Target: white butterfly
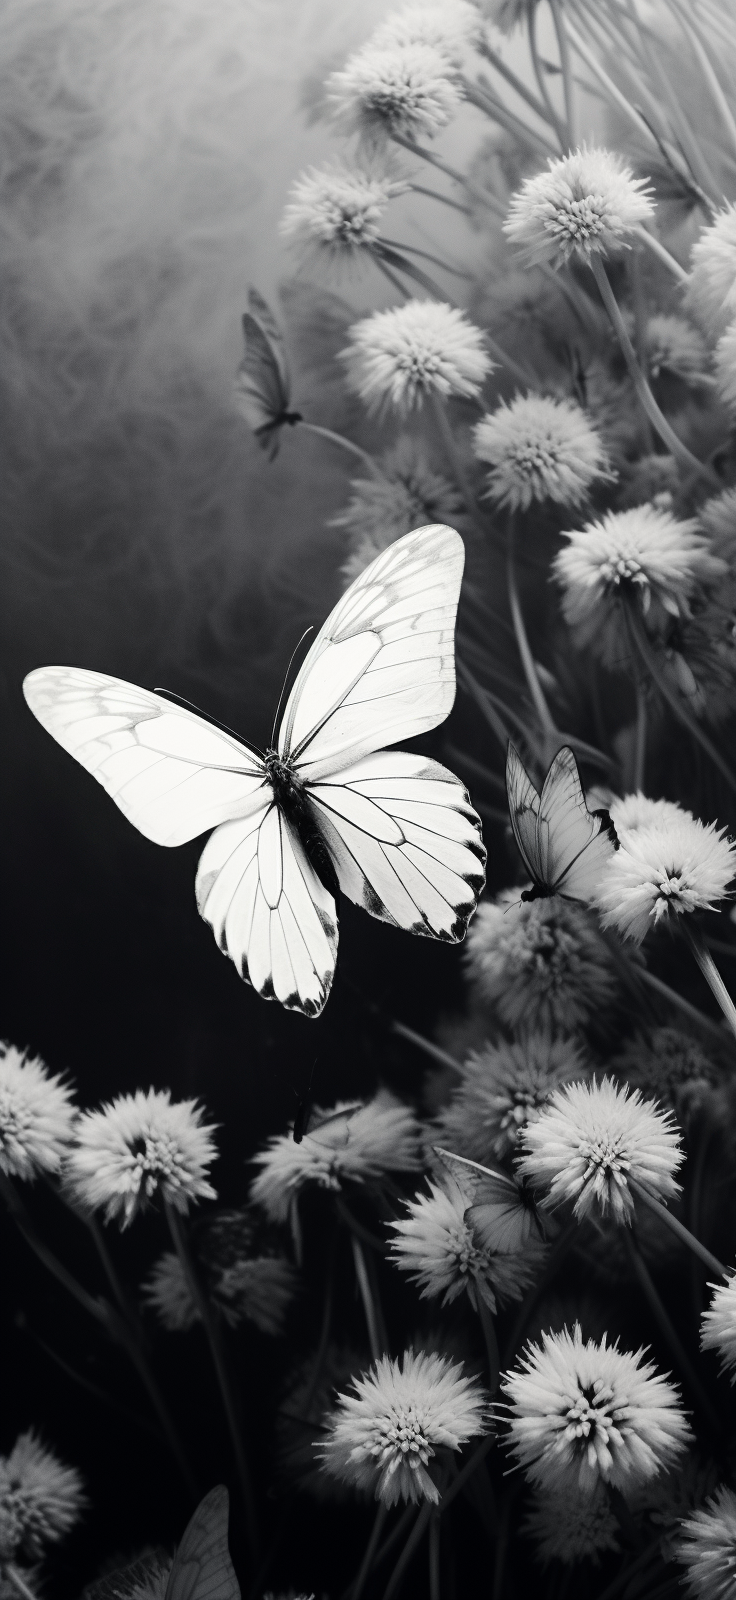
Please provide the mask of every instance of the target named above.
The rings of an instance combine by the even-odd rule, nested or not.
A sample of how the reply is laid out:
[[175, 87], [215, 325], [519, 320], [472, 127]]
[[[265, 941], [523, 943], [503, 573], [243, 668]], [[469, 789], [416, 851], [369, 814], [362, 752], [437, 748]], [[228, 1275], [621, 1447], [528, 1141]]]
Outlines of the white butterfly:
[[314, 865], [355, 902], [391, 925], [448, 941], [462, 940], [484, 881], [485, 854], [479, 819], [460, 780], [424, 756], [381, 750], [380, 745], [424, 733], [446, 718], [455, 698], [454, 625], [464, 562], [463, 541], [454, 529], [435, 524], [412, 532], [388, 548], [350, 586], [315, 638], [289, 696], [275, 748], [257, 754], [232, 734], [159, 694], [99, 673], [67, 667], [41, 667], [28, 675], [23, 686], [29, 706], [46, 729], [101, 783], [130, 821], [151, 841], [174, 847], [214, 827], [199, 862], [196, 883], [198, 909], [243, 977], [263, 996], [314, 1017], [324, 1008], [334, 975], [338, 940], [336, 900]]
[[506, 779], [510, 818], [516, 842], [533, 883], [533, 889], [522, 891], [521, 900], [526, 901], [558, 894], [571, 899], [589, 901], [598, 887], [604, 863], [619, 844], [609, 813], [604, 810], [588, 811], [574, 754], [569, 747], [562, 748], [555, 757], [549, 769], [540, 795], [531, 781], [515, 748], [509, 743], [507, 758]]
[[464, 1217], [482, 1248], [501, 1254], [514, 1253], [523, 1248], [530, 1239], [545, 1239], [545, 1229], [529, 1189], [514, 1177], [500, 1170], [486, 1167], [468, 1158], [456, 1155], [436, 1145], [433, 1150], [469, 1201]]

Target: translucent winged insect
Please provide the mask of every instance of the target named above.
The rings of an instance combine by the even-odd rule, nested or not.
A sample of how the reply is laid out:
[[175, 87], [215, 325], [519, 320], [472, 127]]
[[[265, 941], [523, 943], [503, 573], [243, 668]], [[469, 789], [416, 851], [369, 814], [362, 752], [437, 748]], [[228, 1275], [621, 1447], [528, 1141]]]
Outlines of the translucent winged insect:
[[209, 1492], [198, 1506], [186, 1528], [178, 1548], [169, 1574], [164, 1600], [240, 1600], [240, 1589], [230, 1556], [228, 1544], [228, 1524], [229, 1496], [225, 1486], [218, 1486]]
[[482, 1248], [502, 1254], [520, 1251], [530, 1238], [543, 1240], [549, 1232], [547, 1221], [541, 1218], [530, 1189], [513, 1176], [452, 1153], [441, 1147], [434, 1147], [435, 1153], [470, 1201], [464, 1217]]
[[506, 778], [509, 813], [515, 840], [534, 886], [521, 892], [521, 901], [527, 901], [559, 894], [569, 899], [589, 901], [597, 888], [605, 862], [618, 845], [614, 824], [607, 810], [588, 811], [573, 750], [565, 746], [557, 753], [549, 769], [540, 795], [532, 783], [514, 746], [508, 745]]
[[348, 1144], [350, 1134], [350, 1121], [355, 1114], [363, 1109], [363, 1102], [343, 1103], [329, 1112], [324, 1112], [318, 1107], [310, 1108], [305, 1129], [302, 1138], [307, 1136], [315, 1142], [336, 1149], [340, 1143]]
[[301, 414], [290, 409], [291, 383], [282, 334], [267, 302], [252, 288], [248, 296], [248, 310], [242, 317], [244, 351], [235, 382], [235, 396], [237, 407], [261, 446], [272, 461], [278, 453], [281, 429], [285, 426], [294, 426], [302, 420]]
[[463, 540], [451, 527], [435, 525], [413, 531], [377, 557], [346, 591], [313, 641], [290, 693], [273, 747], [263, 753], [173, 697], [84, 669], [54, 666], [33, 670], [23, 684], [28, 705], [47, 731], [94, 776], [145, 838], [173, 847], [214, 828], [200, 858], [196, 880], [197, 905], [221, 949], [261, 995], [314, 1018], [323, 1010], [333, 981], [338, 945], [337, 891], [391, 926], [446, 941], [461, 941], [483, 885], [485, 856], [480, 823], [462, 783], [447, 769], [426, 757], [381, 748], [435, 727], [448, 715], [455, 697], [454, 626], [464, 560]]

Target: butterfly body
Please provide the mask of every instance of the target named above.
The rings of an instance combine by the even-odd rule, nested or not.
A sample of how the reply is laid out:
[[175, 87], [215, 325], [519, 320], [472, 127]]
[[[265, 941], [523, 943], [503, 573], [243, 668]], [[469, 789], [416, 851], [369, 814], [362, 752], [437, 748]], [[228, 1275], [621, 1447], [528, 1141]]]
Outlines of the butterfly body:
[[588, 811], [573, 751], [565, 746], [556, 755], [548, 771], [540, 795], [529, 777], [514, 746], [508, 745], [506, 779], [510, 819], [516, 842], [533, 886], [520, 892], [522, 903], [559, 895], [570, 900], [588, 901], [593, 897], [608, 856], [619, 846], [615, 828], [606, 810]]

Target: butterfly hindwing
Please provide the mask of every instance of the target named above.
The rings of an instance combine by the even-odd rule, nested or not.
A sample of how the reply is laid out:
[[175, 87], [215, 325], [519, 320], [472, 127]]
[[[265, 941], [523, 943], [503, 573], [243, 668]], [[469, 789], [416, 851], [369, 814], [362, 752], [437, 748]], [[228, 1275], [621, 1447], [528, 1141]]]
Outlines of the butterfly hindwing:
[[513, 1253], [523, 1248], [535, 1228], [533, 1212], [525, 1205], [519, 1186], [513, 1177], [497, 1169], [488, 1168], [468, 1158], [456, 1155], [440, 1147], [434, 1147], [436, 1154], [468, 1199], [468, 1208], [464, 1216], [471, 1228], [480, 1247], [501, 1254]]
[[225, 1486], [217, 1486], [203, 1499], [188, 1524], [178, 1548], [169, 1574], [164, 1600], [240, 1600], [240, 1588], [230, 1556], [228, 1542], [228, 1522], [229, 1496]]

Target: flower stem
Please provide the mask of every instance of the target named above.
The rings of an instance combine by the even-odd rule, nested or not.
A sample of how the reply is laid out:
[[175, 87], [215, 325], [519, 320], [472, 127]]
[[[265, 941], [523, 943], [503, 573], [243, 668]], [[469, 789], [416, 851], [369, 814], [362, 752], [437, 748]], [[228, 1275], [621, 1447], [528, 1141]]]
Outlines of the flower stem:
[[247, 1537], [253, 1559], [257, 1560], [259, 1543], [258, 1526], [250, 1475], [236, 1419], [234, 1404], [217, 1325], [206, 1295], [202, 1287], [187, 1244], [178, 1214], [169, 1200], [164, 1198], [165, 1213], [171, 1236], [191, 1297], [205, 1330], [235, 1459], [245, 1514]]
[[653, 1544], [648, 1545], [633, 1559], [629, 1562], [598, 1598], [598, 1600], [612, 1600], [628, 1585], [629, 1581], [655, 1558], [659, 1556], [660, 1548], [660, 1543], [657, 1539]]
[[600, 256], [597, 252], [592, 252], [589, 263], [604, 305], [620, 344], [633, 385], [642, 408], [670, 453], [688, 470], [695, 470], [720, 488], [720, 482], [712, 468], [698, 459], [678, 437], [661, 411], [637, 360], [634, 348]]
[[634, 605], [626, 602], [626, 613], [631, 635], [653, 682], [674, 713], [705, 751], [726, 780], [732, 791], [736, 794], [736, 775], [696, 720], [685, 707], [662, 673]]
[[513, 112], [496, 96], [487, 80], [488, 87], [462, 79], [463, 96], [469, 103], [474, 105], [528, 148], [539, 155], [557, 156], [557, 149], [553, 142], [544, 135], [532, 128]]
[[491, 191], [482, 189], [466, 177], [463, 173], [452, 167], [433, 152], [394, 132], [391, 136], [394, 142], [442, 172], [463, 187], [470, 198], [487, 207], [500, 218], [506, 219], [506, 206]]
[[681, 922], [682, 931], [699, 968], [706, 980], [732, 1032], [736, 1037], [736, 1007], [705, 943], [699, 928], [692, 926], [689, 916], [686, 915]]
[[381, 470], [369, 453], [342, 435], [326, 427], [309, 422], [303, 419], [298, 423], [299, 428], [327, 440], [360, 460], [373, 477], [382, 478]]
[[4, 1568], [4, 1574], [8, 1579], [22, 1600], [37, 1600], [37, 1596], [33, 1592], [13, 1563], [8, 1563]]
[[484, 1437], [460, 1470], [450, 1485], [445, 1490], [441, 1497], [438, 1508], [440, 1515], [444, 1512], [456, 1497], [465, 1487], [468, 1481], [479, 1468], [495, 1441], [491, 1434]]
[[710, 1271], [718, 1277], [728, 1278], [727, 1269], [666, 1207], [633, 1179], [629, 1178], [630, 1187], [637, 1197], [644, 1202], [651, 1211], [663, 1221], [678, 1238], [703, 1261]]
[[479, 1291], [476, 1289], [477, 1299], [477, 1307], [486, 1348], [489, 1373], [489, 1389], [492, 1396], [497, 1392], [500, 1373], [500, 1359], [497, 1339], [493, 1317], [489, 1308], [483, 1300]]
[[567, 141], [569, 148], [574, 148], [578, 141], [573, 78], [569, 44], [564, 17], [558, 0], [549, 0], [557, 39], [564, 90], [567, 131]]
[[518, 594], [515, 563], [515, 520], [512, 514], [508, 522], [507, 551], [507, 585], [510, 610], [520, 657], [527, 683], [543, 732], [550, 738], [556, 737], [557, 730], [543, 691], [529, 644]]
[[429, 1600], [441, 1600], [440, 1569], [440, 1520], [436, 1510], [430, 1521], [429, 1530]]
[[413, 182], [411, 182], [409, 186], [412, 191], [438, 201], [459, 212], [464, 215], [469, 216], [472, 214], [470, 208], [463, 205], [438, 191], [433, 190]]
[[546, 111], [546, 118], [554, 128], [562, 151], [564, 151], [568, 143], [567, 130], [553, 103], [545, 77], [543, 65], [539, 55], [537, 36], [537, 6], [531, 6], [528, 15], [528, 40], [533, 69]]
[[398, 1588], [408, 1565], [420, 1543], [426, 1529], [434, 1512], [434, 1507], [429, 1501], [425, 1501], [402, 1552], [394, 1568], [384, 1593], [383, 1600], [391, 1600]]
[[382, 1340], [380, 1336], [377, 1314], [372, 1292], [362, 1242], [357, 1238], [355, 1233], [351, 1231], [351, 1243], [356, 1276], [365, 1315], [371, 1355], [374, 1362], [378, 1362], [384, 1352]]
[[390, 1027], [391, 1032], [413, 1044], [425, 1054], [439, 1064], [460, 1074], [461, 1070], [461, 1065], [455, 1058], [421, 1034], [397, 1020], [392, 1020]]
[[635, 737], [633, 783], [634, 792], [644, 791], [646, 754], [647, 726], [647, 704], [644, 686], [639, 676], [636, 685], [636, 705], [637, 711]]
[[632, 231], [659, 261], [664, 264], [672, 275], [679, 283], [683, 284], [689, 282], [689, 274], [656, 237], [640, 224], [633, 225]]
[[346, 1593], [350, 1600], [360, 1600], [374, 1561], [388, 1513], [388, 1506], [382, 1500], [379, 1505], [362, 1561], [355, 1580]]
[[675, 990], [645, 968], [637, 969], [641, 981], [658, 994], [670, 1005], [674, 1005], [698, 1028], [722, 1045], [724, 1041], [722, 1028], [720, 1024], [700, 1011]]
[[641, 1253], [628, 1228], [623, 1228], [623, 1235], [625, 1248], [634, 1272], [655, 1320], [670, 1348], [674, 1362], [679, 1369], [690, 1391], [710, 1429], [716, 1434], [720, 1434], [721, 1426], [717, 1414], [682, 1344], [665, 1306], [661, 1299]]
[[463, 462], [460, 456], [443, 401], [437, 394], [431, 394], [430, 404], [446, 457], [462, 495], [466, 511], [483, 539], [487, 537], [487, 530], [477, 508], [476, 499]]

